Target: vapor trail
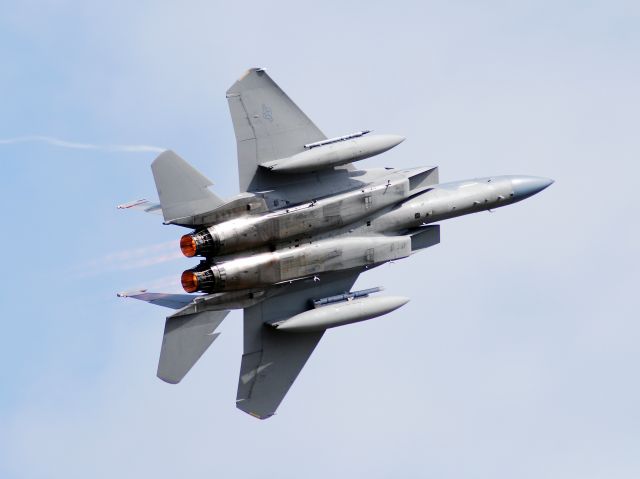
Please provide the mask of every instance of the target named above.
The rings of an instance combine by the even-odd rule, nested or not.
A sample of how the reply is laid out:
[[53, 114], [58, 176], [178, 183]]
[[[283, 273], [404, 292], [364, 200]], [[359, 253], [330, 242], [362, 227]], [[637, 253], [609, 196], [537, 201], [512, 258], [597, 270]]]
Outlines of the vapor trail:
[[94, 276], [104, 273], [108, 273], [120, 271], [125, 271], [147, 267], [183, 258], [185, 257], [179, 250], [175, 241], [171, 241], [128, 250], [121, 251], [109, 254], [100, 258], [97, 258], [76, 266], [73, 270], [81, 277]]
[[30, 135], [26, 136], [4, 139], [0, 139], [0, 144], [11, 144], [35, 142], [39, 142], [48, 144], [52, 146], [71, 149], [94, 150], [110, 151], [115, 152], [154, 152], [158, 153], [163, 152], [165, 148], [149, 145], [101, 145], [97, 144], [73, 142], [47, 136]]
[[180, 274], [174, 274], [174, 275], [157, 278], [146, 283], [141, 287], [136, 289], [146, 289], [151, 292], [159, 291], [162, 292], [173, 292], [184, 293], [180, 280]]

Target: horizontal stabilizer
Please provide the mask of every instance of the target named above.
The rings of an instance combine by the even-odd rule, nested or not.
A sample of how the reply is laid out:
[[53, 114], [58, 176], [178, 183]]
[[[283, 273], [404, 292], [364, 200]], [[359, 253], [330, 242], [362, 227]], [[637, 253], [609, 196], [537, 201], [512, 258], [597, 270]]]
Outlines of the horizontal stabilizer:
[[224, 202], [207, 188], [213, 183], [183, 159], [172, 151], [167, 150], [156, 158], [151, 166], [165, 222], [173, 222], [180, 223], [179, 219], [185, 219], [211, 211], [224, 203]]
[[117, 293], [117, 297], [131, 298], [147, 302], [156, 305], [178, 310], [190, 304], [198, 295], [164, 293], [150, 293], [145, 289], [140, 290]]
[[190, 315], [170, 316], [166, 319], [164, 334], [158, 367], [157, 376], [164, 381], [173, 384], [180, 382], [207, 349], [220, 334], [213, 333], [230, 311], [206, 311]]

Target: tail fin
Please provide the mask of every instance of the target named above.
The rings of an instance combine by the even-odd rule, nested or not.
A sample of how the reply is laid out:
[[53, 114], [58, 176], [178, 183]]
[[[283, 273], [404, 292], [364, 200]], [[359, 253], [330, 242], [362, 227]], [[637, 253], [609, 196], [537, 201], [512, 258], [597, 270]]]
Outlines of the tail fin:
[[269, 189], [273, 186], [273, 178], [258, 165], [267, 161], [285, 158], [304, 151], [303, 145], [327, 138], [298, 106], [291, 100], [262, 68], [253, 68], [248, 71], [227, 90], [227, 97], [236, 138], [238, 154], [238, 165], [241, 191], [257, 191]]
[[219, 335], [219, 333], [213, 333], [230, 311], [206, 311], [193, 314], [181, 315], [177, 312], [177, 315], [167, 317], [158, 367], [157, 376], [164, 381], [173, 384], [180, 382], [207, 349]]
[[165, 222], [177, 222], [181, 219], [208, 212], [225, 203], [207, 188], [212, 182], [179, 156], [172, 151], [168, 150], [158, 156], [154, 161], [151, 166]]

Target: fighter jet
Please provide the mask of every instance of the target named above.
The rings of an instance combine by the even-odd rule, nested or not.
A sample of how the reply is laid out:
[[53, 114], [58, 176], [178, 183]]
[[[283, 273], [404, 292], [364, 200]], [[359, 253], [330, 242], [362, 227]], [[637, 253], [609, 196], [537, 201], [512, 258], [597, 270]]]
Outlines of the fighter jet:
[[243, 309], [244, 352], [241, 360], [236, 405], [241, 410], [263, 420], [273, 415], [326, 330], [392, 313], [410, 300], [402, 296], [380, 296], [381, 287], [352, 292], [352, 287], [361, 273], [386, 263], [411, 256], [440, 242], [440, 221], [510, 205], [534, 195], [553, 183], [551, 179], [529, 176], [494, 176], [440, 184], [437, 166], [402, 169], [386, 168], [361, 169], [355, 163], [394, 148], [405, 139], [400, 135], [374, 134], [367, 129], [329, 139], [260, 67], [248, 70], [226, 93], [236, 138], [240, 194], [224, 200], [210, 190], [211, 181], [171, 150], [161, 153], [151, 165], [160, 204], [139, 200], [118, 207], [162, 214], [166, 225], [175, 225], [189, 230], [178, 242], [183, 255], [200, 261], [180, 276], [186, 294], [151, 293], [143, 290], [118, 294], [177, 310], [166, 318], [157, 376], [168, 383], [179, 383], [220, 333], [214, 332], [232, 309]]

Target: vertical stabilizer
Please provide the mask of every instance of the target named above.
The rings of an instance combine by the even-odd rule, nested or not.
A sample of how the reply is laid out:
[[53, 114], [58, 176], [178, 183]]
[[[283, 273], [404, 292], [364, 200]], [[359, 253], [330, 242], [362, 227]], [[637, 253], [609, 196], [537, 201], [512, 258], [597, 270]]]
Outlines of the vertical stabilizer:
[[273, 178], [269, 178], [269, 173], [259, 168], [260, 163], [287, 157], [305, 150], [303, 145], [326, 139], [326, 137], [298, 106], [288, 97], [262, 68], [252, 68], [230, 87], [226, 93], [237, 142], [240, 191], [258, 191], [273, 186]]
[[168, 150], [158, 156], [154, 161], [151, 166], [165, 222], [168, 222], [208, 212], [225, 203], [207, 188], [213, 183], [187, 162], [172, 151]]

